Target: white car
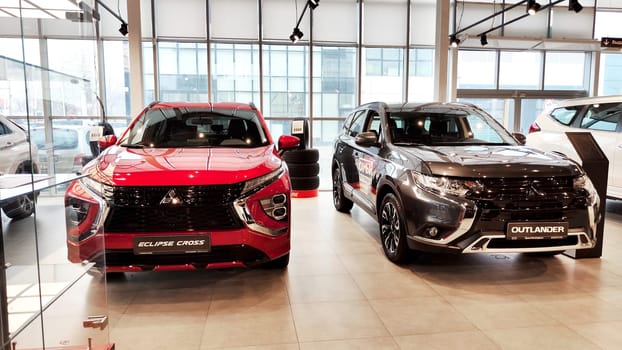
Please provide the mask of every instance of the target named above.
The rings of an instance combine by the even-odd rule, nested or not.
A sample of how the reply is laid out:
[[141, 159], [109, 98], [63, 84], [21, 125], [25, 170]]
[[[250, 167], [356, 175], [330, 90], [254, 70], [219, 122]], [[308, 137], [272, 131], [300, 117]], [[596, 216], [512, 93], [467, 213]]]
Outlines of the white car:
[[[22, 173], [27, 174], [39, 172], [36, 147], [30, 147], [27, 133], [18, 125], [0, 114], [0, 175], [9, 174], [18, 174]], [[2, 209], [7, 217], [14, 219], [20, 219], [30, 216], [34, 210], [34, 195], [26, 195], [7, 202], [2, 202]]]
[[560, 102], [552, 109], [547, 110], [541, 113], [530, 127], [526, 143], [529, 146], [548, 151], [563, 153], [568, 157], [581, 163], [580, 158], [565, 133], [570, 132], [590, 132], [593, 137], [608, 159], [609, 163], [607, 196], [611, 198], [622, 199], [622, 96], [607, 96], [605, 97], [592, 97], [568, 100]]

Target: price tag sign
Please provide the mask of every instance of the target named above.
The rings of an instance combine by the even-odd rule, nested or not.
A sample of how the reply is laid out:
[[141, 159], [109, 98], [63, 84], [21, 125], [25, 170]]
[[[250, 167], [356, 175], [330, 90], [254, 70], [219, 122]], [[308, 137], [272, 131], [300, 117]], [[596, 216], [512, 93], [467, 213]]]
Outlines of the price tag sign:
[[103, 126], [91, 126], [90, 129], [89, 136], [89, 140], [92, 141], [97, 141], [103, 137]]
[[304, 120], [294, 120], [296, 121], [292, 121], [292, 135], [299, 134], [303, 134], [304, 132]]

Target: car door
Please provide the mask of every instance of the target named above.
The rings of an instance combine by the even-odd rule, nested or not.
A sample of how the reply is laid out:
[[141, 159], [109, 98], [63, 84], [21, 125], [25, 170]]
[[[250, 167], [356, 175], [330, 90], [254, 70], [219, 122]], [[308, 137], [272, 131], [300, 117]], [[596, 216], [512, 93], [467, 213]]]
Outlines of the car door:
[[9, 172], [15, 171], [11, 169], [11, 165], [15, 163], [15, 158], [19, 156], [14, 152], [16, 146], [24, 142], [25, 138], [22, 134], [13, 131], [8, 124], [10, 121], [0, 121], [0, 173]]
[[[365, 145], [357, 144], [355, 139], [353, 155], [356, 170], [358, 175], [359, 183], [355, 191], [355, 193], [370, 211], [375, 212], [376, 192], [376, 187], [378, 179], [378, 166], [380, 162], [379, 155], [380, 145], [378, 142], [373, 145]], [[381, 127], [380, 114], [374, 110], [368, 110], [364, 115], [364, 119], [362, 132], [373, 132], [376, 136], [377, 141], [381, 132]]]

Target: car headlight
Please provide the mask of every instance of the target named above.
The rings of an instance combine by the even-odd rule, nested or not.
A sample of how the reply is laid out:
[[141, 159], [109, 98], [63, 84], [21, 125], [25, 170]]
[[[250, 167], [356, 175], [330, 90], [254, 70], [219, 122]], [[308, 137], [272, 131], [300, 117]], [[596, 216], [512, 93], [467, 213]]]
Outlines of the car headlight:
[[241, 196], [244, 197], [259, 190], [259, 189], [272, 182], [279, 178], [285, 171], [285, 167], [283, 162], [279, 168], [269, 173], [253, 179], [246, 181], [242, 190]]
[[480, 190], [482, 186], [479, 182], [471, 180], [467, 180], [441, 176], [432, 176], [424, 175], [418, 172], [412, 171], [413, 176], [415, 180], [416, 185], [424, 189], [443, 195], [450, 195], [454, 196], [465, 197], [468, 193]]
[[103, 196], [104, 198], [106, 193], [112, 193], [112, 186], [102, 183], [99, 182], [95, 180], [88, 176], [87, 176], [80, 179], [81, 184], [85, 187], [99, 196], [103, 198]]
[[590, 179], [587, 175], [584, 174], [580, 176], [573, 179], [573, 188], [576, 190], [582, 190], [586, 191], [590, 198], [589, 204], [592, 205], [600, 200], [597, 191], [594, 186]]

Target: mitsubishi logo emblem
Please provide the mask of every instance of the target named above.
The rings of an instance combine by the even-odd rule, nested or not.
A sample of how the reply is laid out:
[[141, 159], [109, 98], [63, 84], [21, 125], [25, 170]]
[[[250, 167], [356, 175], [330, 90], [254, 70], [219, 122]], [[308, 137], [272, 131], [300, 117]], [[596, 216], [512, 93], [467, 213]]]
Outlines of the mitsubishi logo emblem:
[[173, 188], [167, 192], [167, 193], [162, 199], [160, 202], [160, 205], [170, 204], [175, 205], [182, 203], [182, 200]]
[[535, 186], [533, 182], [530, 182], [528, 192], [528, 197], [543, 196], [544, 196], [544, 193], [538, 190]]

